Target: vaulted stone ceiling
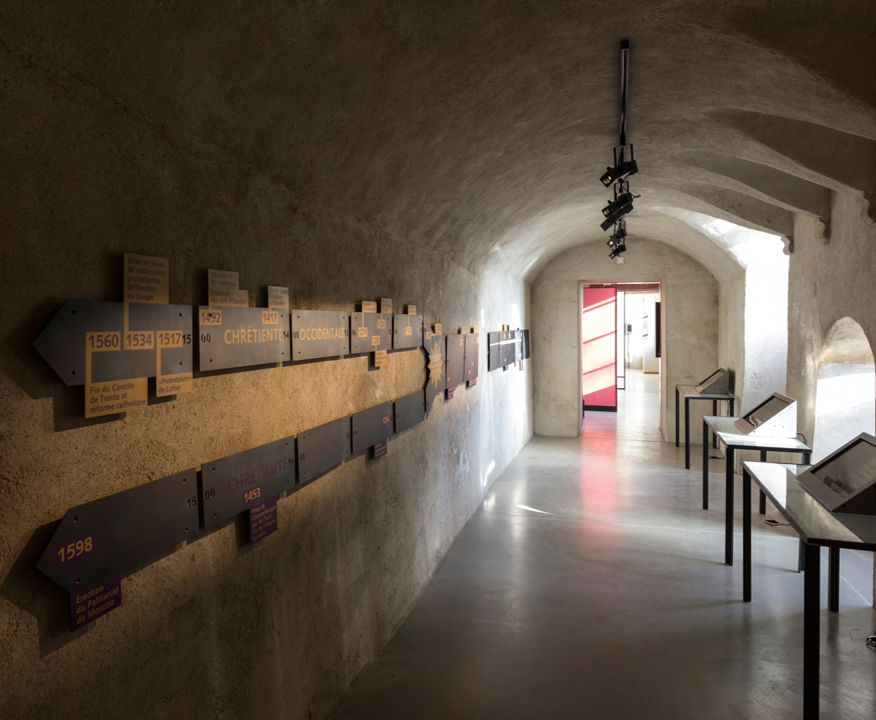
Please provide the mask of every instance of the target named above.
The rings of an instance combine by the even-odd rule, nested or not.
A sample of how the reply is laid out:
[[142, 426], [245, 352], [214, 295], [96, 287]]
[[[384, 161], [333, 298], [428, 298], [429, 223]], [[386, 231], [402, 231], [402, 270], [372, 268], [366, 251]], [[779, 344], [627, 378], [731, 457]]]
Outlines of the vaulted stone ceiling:
[[549, 259], [572, 245], [603, 239], [600, 209], [611, 196], [598, 181], [618, 140], [620, 39], [631, 40], [629, 140], [635, 144], [640, 173], [632, 178], [632, 191], [642, 195], [628, 221], [630, 235], [665, 241], [695, 256], [720, 277], [729, 272], [727, 252], [668, 209], [692, 211], [779, 235], [790, 236], [795, 212], [820, 218], [829, 227], [830, 189], [874, 196], [876, 157], [876, 5], [873, 0], [733, 2], [631, 0], [625, 3], [559, 1], [303, 2], [217, 0], [212, 3], [45, 0], [39, 3], [5, 3], [0, 15], [6, 49], [54, 72], [80, 79], [184, 143], [209, 144], [287, 186], [298, 204], [313, 203], [378, 226], [419, 246], [443, 251], [473, 271], [489, 269], [531, 279]]

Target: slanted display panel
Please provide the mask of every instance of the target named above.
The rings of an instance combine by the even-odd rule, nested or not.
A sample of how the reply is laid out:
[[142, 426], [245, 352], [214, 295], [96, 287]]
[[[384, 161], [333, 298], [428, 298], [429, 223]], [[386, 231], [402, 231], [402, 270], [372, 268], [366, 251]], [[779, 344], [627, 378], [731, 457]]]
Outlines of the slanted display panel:
[[351, 432], [350, 417], [347, 416], [299, 433], [298, 438], [299, 482], [307, 482], [343, 462], [351, 455]]
[[516, 361], [516, 342], [516, 331], [505, 331], [502, 333], [501, 354], [501, 366], [506, 366], [513, 365]]
[[295, 454], [294, 435], [238, 453], [202, 465], [202, 483], [204, 510], [204, 528], [209, 529], [260, 503], [294, 487], [295, 481]]
[[797, 416], [796, 401], [779, 393], [774, 393], [769, 398], [745, 414], [734, 423], [736, 427], [746, 434], [767, 437], [797, 437]]
[[292, 360], [298, 361], [328, 358], [336, 358], [350, 353], [349, 314], [344, 312], [299, 310], [290, 310], [292, 334]]
[[406, 396], [396, 399], [394, 404], [395, 414], [395, 432], [400, 433], [424, 421], [425, 417], [425, 397], [423, 391], [417, 391]]
[[355, 313], [351, 314], [350, 341], [352, 354], [358, 354], [391, 349], [392, 315], [385, 313]]
[[288, 310], [246, 307], [203, 307], [199, 308], [200, 371], [208, 371], [286, 362], [291, 359], [289, 320]]
[[470, 333], [465, 336], [464, 371], [464, 379], [467, 383], [477, 378], [479, 374], [479, 363], [480, 333]]
[[69, 509], [37, 564], [43, 573], [70, 592], [80, 588], [87, 588], [113, 575], [122, 573], [159, 555], [199, 533], [197, 480], [195, 468], [187, 470]]
[[389, 437], [393, 417], [392, 402], [388, 401], [372, 407], [359, 413], [354, 414], [352, 418], [353, 454], [359, 454], [377, 443], [385, 440]]
[[454, 388], [464, 382], [465, 342], [465, 335], [462, 334], [458, 335], [450, 335], [446, 336], [447, 388]]
[[405, 349], [421, 347], [423, 344], [423, 315], [417, 315], [395, 314], [393, 324], [393, 349]]
[[868, 433], [863, 433], [797, 477], [798, 481], [820, 502], [833, 512], [851, 513], [876, 516], [876, 438]]

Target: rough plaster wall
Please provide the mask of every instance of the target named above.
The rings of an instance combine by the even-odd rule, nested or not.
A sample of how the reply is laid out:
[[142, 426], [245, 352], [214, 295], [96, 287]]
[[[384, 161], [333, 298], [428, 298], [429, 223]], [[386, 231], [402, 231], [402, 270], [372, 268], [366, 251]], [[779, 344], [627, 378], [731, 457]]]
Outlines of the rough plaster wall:
[[738, 413], [744, 388], [745, 348], [744, 338], [745, 326], [745, 274], [741, 271], [737, 276], [720, 284], [719, 291], [719, 328], [718, 365], [731, 372], [731, 391], [737, 399], [735, 409]]
[[[372, 219], [346, 214], [308, 198], [218, 148], [154, 124], [87, 84], [0, 53], [0, 84], [7, 113], [0, 115], [2, 265], [0, 420], [0, 674], [0, 713], [6, 718], [86, 717], [217, 718], [271, 717], [327, 718], [406, 614], [447, 548], [484, 496], [486, 468], [495, 461], [491, 483], [531, 436], [531, 371], [487, 374], [422, 424], [390, 441], [388, 457], [376, 462], [360, 456], [279, 502], [279, 531], [253, 548], [232, 521], [123, 578], [123, 607], [73, 635], [67, 628], [66, 594], [33, 567], [66, 508], [331, 420], [423, 387], [425, 360], [420, 350], [391, 354], [388, 368], [369, 372], [365, 358], [197, 375], [192, 393], [123, 416], [84, 421], [82, 388], [67, 389], [32, 348], [32, 341], [67, 299], [120, 300], [124, 250], [170, 258], [172, 303], [197, 305], [206, 301], [206, 268], [237, 269], [253, 305], [265, 305], [267, 284], [290, 286], [292, 307], [350, 310], [356, 300], [391, 296], [397, 304], [414, 303], [449, 332], [475, 323], [485, 331], [510, 321], [514, 305], [522, 327], [528, 325], [529, 289], [522, 282], [491, 274], [475, 275], [440, 252], [424, 250], [386, 232]], [[486, 368], [486, 342], [481, 343], [481, 368]]]
[[871, 351], [876, 347], [876, 293], [873, 288], [876, 275], [876, 226], [862, 221], [860, 206], [856, 198], [847, 194], [833, 193], [831, 205], [832, 226], [829, 245], [819, 242], [815, 220], [799, 215], [795, 216], [795, 248], [790, 260], [789, 305], [789, 327], [787, 393], [798, 401], [798, 428], [810, 441], [814, 437], [818, 360], [824, 340], [835, 322], [847, 316], [860, 325], [869, 342]]
[[[536, 434], [575, 437], [579, 434], [579, 312], [578, 304], [579, 282], [658, 281], [662, 283], [662, 307], [666, 325], [661, 379], [662, 387], [664, 436], [668, 442], [674, 442], [674, 385], [699, 381], [714, 369], [718, 353], [718, 284], [714, 277], [694, 259], [661, 242], [628, 238], [624, 265], [610, 260], [604, 243], [589, 243], [561, 253], [543, 269], [532, 285], [532, 319], [534, 374], [534, 413]], [[692, 442], [701, 442], [702, 414], [712, 410], [694, 405], [692, 409]]]

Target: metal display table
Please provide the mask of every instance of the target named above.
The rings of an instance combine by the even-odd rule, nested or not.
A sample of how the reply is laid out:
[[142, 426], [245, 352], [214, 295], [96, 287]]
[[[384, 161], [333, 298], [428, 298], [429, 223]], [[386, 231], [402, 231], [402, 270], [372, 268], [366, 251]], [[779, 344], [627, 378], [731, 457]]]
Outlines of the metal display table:
[[[685, 469], [690, 469], [690, 400], [712, 400], [712, 414], [717, 417], [718, 401], [724, 401], [728, 403], [727, 410], [728, 417], [733, 415], [735, 398], [732, 394], [722, 393], [696, 392], [694, 385], [675, 385], [675, 423], [676, 447], [679, 447], [679, 397], [684, 397], [685, 433]], [[704, 435], [704, 445], [708, 444]]]
[[[811, 448], [795, 438], [764, 437], [753, 435], [747, 435], [738, 429], [734, 423], [737, 418], [712, 416], [705, 416], [703, 424], [703, 509], [708, 509], [708, 440], [710, 430], [714, 432], [719, 442], [725, 445], [725, 564], [733, 565], [733, 523], [734, 501], [734, 460], [736, 450], [759, 450], [761, 460], [766, 461], [768, 451], [781, 452], [802, 453], [803, 464], [809, 464], [811, 457]], [[761, 496], [761, 513], [765, 512], [765, 496]]]
[[755, 482], [799, 536], [804, 548], [804, 615], [803, 720], [817, 720], [819, 713], [820, 670], [819, 664], [820, 642], [819, 608], [820, 604], [820, 547], [829, 547], [829, 573], [828, 606], [832, 612], [838, 612], [839, 586], [839, 549], [844, 548], [876, 552], [876, 516], [831, 512], [817, 501], [795, 478], [806, 467], [745, 461], [743, 466], [743, 598], [745, 602], [751, 602], [751, 479]]

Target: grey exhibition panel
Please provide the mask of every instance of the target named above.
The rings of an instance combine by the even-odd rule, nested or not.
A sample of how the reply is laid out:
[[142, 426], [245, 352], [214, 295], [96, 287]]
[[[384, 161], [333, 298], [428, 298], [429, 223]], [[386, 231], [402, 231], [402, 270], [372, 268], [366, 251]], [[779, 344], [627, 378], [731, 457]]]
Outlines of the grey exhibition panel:
[[502, 355], [501, 346], [502, 332], [488, 332], [488, 371], [493, 371], [502, 367]]
[[480, 333], [467, 333], [465, 337], [464, 370], [464, 380], [467, 382], [477, 378], [479, 374]]
[[392, 315], [379, 313], [352, 313], [350, 324], [350, 342], [352, 354], [358, 354], [391, 349]]
[[275, 441], [203, 464], [201, 474], [204, 511], [204, 528], [209, 529], [263, 501], [293, 488], [295, 484], [295, 449], [294, 436], [289, 436]]
[[393, 414], [391, 400], [356, 413], [352, 416], [353, 454], [359, 454], [377, 443], [387, 439], [390, 433]]
[[396, 399], [394, 403], [395, 417], [395, 432], [400, 433], [424, 421], [425, 417], [425, 393], [421, 390]]
[[289, 311], [291, 319], [292, 360], [299, 361], [332, 358], [350, 354], [349, 314], [345, 312], [302, 310], [293, 309]]
[[454, 388], [464, 382], [465, 340], [464, 334], [446, 336], [446, 350], [447, 388]]
[[351, 454], [351, 420], [349, 415], [299, 433], [297, 440], [299, 483], [307, 482], [345, 461]]
[[[199, 531], [197, 478], [195, 467], [182, 472], [146, 483], [69, 509], [36, 566], [50, 578], [70, 592], [79, 587], [88, 588], [110, 576], [126, 571], [162, 554], [187, 539], [197, 536]], [[76, 555], [76, 544], [82, 542], [83, 551], [72, 560], [60, 560], [68, 546], [72, 546]], [[87, 539], [91, 539], [89, 551], [84, 551]]]
[[[86, 380], [86, 332], [124, 332], [124, 303], [72, 300], [68, 300], [34, 342], [34, 346], [67, 386], [85, 385]], [[129, 303], [129, 332], [181, 332], [188, 341], [180, 348], [162, 348], [161, 353], [161, 370], [164, 375], [193, 372], [192, 350], [192, 306], [134, 303]], [[107, 382], [156, 376], [156, 348], [142, 349], [92, 353], [92, 382]]]
[[392, 343], [394, 349], [406, 349], [419, 347], [423, 345], [423, 315], [417, 315], [395, 314], [393, 321], [393, 328]]
[[[199, 365], [201, 372], [284, 362], [291, 360], [289, 311], [285, 309], [273, 310], [266, 308], [242, 307], [201, 307], [198, 312], [217, 313], [221, 316], [221, 324], [199, 324], [199, 346], [200, 352]], [[262, 322], [267, 313], [277, 313], [278, 323]]]

